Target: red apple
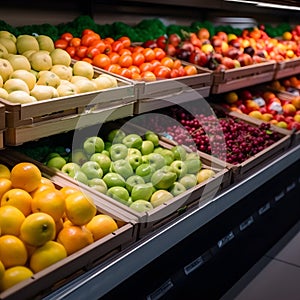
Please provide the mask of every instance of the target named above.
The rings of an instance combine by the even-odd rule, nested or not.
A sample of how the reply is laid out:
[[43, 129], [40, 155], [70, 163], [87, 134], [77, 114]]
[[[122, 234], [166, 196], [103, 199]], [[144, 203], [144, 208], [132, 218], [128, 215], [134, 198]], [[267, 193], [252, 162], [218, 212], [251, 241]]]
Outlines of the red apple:
[[245, 66], [253, 64], [253, 59], [249, 54], [243, 53], [241, 54], [240, 54], [238, 58], [237, 58], [241, 65], [241, 66]]
[[226, 69], [231, 69], [235, 68], [235, 64], [233, 60], [234, 59], [232, 59], [228, 57], [223, 57], [221, 63], [222, 64], [228, 68]]
[[294, 116], [296, 112], [296, 109], [294, 105], [290, 103], [287, 103], [283, 105], [282, 108], [285, 115], [290, 116]]

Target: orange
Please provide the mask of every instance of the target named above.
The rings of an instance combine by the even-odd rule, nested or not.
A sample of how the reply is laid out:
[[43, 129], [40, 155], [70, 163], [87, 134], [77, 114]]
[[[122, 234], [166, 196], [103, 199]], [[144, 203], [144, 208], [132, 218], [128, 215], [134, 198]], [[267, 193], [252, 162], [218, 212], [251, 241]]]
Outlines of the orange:
[[20, 229], [21, 225], [25, 219], [25, 217], [23, 213], [17, 208], [13, 206], [7, 205], [0, 207], [0, 222], [1, 234], [8, 234], [16, 236], [19, 236], [20, 232]]
[[63, 219], [61, 218], [57, 221], [55, 221], [56, 232], [56, 236], [63, 227], [64, 225]]
[[41, 212], [36, 212], [38, 213], [33, 213], [26, 217], [21, 226], [20, 231], [20, 236], [21, 240], [28, 244], [32, 246], [41, 246], [48, 241], [54, 239], [56, 235], [56, 227], [54, 219], [49, 215], [45, 213]]
[[0, 178], [3, 178], [10, 179], [10, 169], [5, 165], [0, 163]]
[[53, 221], [58, 221], [63, 216], [65, 209], [65, 200], [63, 195], [60, 191], [56, 189], [50, 188], [35, 194], [32, 199], [31, 206], [32, 213], [33, 212], [43, 212], [49, 214], [55, 220]]
[[25, 245], [22, 240], [15, 236], [11, 235], [2, 235], [0, 238], [0, 259], [2, 262], [5, 268], [7, 268], [20, 265], [25, 265], [27, 261], [28, 255]]
[[85, 227], [84, 226], [80, 226], [72, 225], [73, 226], [68, 226], [63, 228], [59, 233], [57, 238], [57, 242], [61, 243], [64, 247], [66, 250], [68, 255], [69, 255], [93, 243], [93, 236], [91, 232]]
[[47, 241], [43, 246], [36, 248], [34, 252], [32, 253], [29, 264], [31, 270], [35, 273], [36, 273], [61, 260], [67, 257], [67, 253], [66, 250], [63, 245], [55, 241]]
[[42, 176], [41, 180], [41, 184], [50, 186], [54, 188], [55, 188], [55, 185], [49, 178]]
[[14, 188], [9, 190], [2, 196], [1, 201], [1, 206], [9, 205], [14, 206], [20, 210], [25, 216], [25, 217], [29, 215], [31, 212], [31, 206], [32, 198], [30, 194], [26, 191], [22, 189], [16, 188]]
[[93, 234], [93, 237], [95, 241], [113, 232], [118, 229], [118, 226], [116, 222], [113, 218], [108, 215], [103, 214], [99, 214], [95, 216], [94, 216], [90, 222], [86, 224], [86, 228]]
[[0, 281], [3, 276], [4, 276], [5, 268], [1, 260], [0, 263]]
[[67, 218], [75, 225], [84, 225], [88, 223], [96, 214], [97, 213], [97, 209], [93, 201], [94, 200], [82, 192], [78, 191], [77, 193], [74, 193], [68, 196], [65, 200], [66, 207], [65, 208], [65, 213]]
[[5, 192], [6, 192], [11, 189], [12, 185], [11, 181], [9, 179], [5, 178], [0, 178], [0, 201], [1, 199]]
[[79, 191], [79, 189], [74, 187], [69, 186], [65, 186], [61, 188], [60, 191], [61, 192], [62, 192], [65, 198], [69, 195], [75, 193]]
[[37, 188], [35, 189], [31, 192], [30, 193], [33, 198], [34, 196], [34, 195], [45, 190], [49, 190], [52, 189], [52, 190], [56, 188], [52, 181], [44, 177], [42, 177], [41, 181]]
[[28, 268], [24, 266], [15, 266], [5, 270], [4, 275], [0, 280], [0, 291], [4, 291], [20, 282], [33, 276], [33, 272]]
[[12, 186], [15, 188], [20, 188], [26, 190], [27, 192], [31, 192], [38, 187], [41, 182], [42, 175], [41, 172], [37, 166], [32, 163], [28, 162], [22, 162], [17, 164], [13, 167], [11, 171], [11, 175], [10, 180], [11, 178]]

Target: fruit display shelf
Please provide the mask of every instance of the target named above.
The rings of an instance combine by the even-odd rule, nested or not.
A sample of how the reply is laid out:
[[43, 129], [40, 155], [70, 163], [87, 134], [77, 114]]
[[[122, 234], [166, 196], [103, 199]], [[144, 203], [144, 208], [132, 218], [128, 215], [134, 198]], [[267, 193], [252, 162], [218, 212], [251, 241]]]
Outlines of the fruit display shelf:
[[[99, 199], [95, 202], [98, 213], [102, 213], [111, 216], [120, 224], [118, 229], [111, 233], [63, 259], [36, 273], [29, 278], [0, 293], [0, 299], [40, 299], [76, 278], [90, 269], [101, 264], [137, 240], [137, 228], [133, 220], [129, 219], [112, 208], [110, 205]], [[64, 182], [60, 176], [56, 176], [55, 171], [45, 169], [41, 164], [39, 167], [43, 176], [50, 179], [56, 188], [61, 188], [67, 185], [86, 192], [78, 183]], [[29, 161], [24, 158], [9, 150], [1, 150], [0, 162], [11, 168], [19, 162]], [[91, 197], [95, 198], [98, 196], [90, 194]]]
[[288, 60], [280, 61], [276, 63], [276, 67], [274, 75], [274, 80], [283, 78], [289, 76], [296, 75], [300, 73], [300, 58], [298, 57], [296, 58], [290, 59]]
[[4, 132], [6, 124], [5, 121], [5, 106], [2, 104], [0, 104], [0, 148], [1, 150], [4, 146]]
[[274, 73], [276, 68], [276, 61], [267, 61], [263, 62], [238, 68], [225, 70], [223, 71], [213, 72], [213, 83], [211, 91], [212, 94], [216, 94], [234, 90], [239, 88], [252, 86], [258, 84], [265, 82], [271, 81], [274, 77]]
[[[78, 128], [89, 126], [99, 123], [99, 120], [109, 121], [129, 116], [133, 114], [134, 106], [136, 99], [134, 87], [132, 84], [124, 79], [117, 78], [117, 86], [93, 92], [89, 92], [68, 96], [54, 98], [26, 104], [12, 103], [4, 99], [0, 99], [0, 103], [5, 104], [6, 118], [5, 144], [12, 146], [21, 144], [28, 141], [36, 140], [40, 138], [64, 132]], [[96, 77], [104, 72], [95, 71]]]

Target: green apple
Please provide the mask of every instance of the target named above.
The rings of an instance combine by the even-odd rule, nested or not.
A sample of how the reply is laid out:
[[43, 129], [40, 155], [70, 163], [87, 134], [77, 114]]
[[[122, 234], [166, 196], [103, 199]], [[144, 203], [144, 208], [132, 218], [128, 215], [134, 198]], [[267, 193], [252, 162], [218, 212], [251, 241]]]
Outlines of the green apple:
[[133, 154], [137, 155], [142, 156], [142, 154], [140, 150], [135, 148], [128, 148], [128, 155], [132, 155]]
[[135, 148], [140, 149], [142, 145], [143, 140], [142, 139], [138, 134], [132, 133], [127, 135], [122, 139], [122, 143], [128, 147], [126, 148]]
[[110, 157], [112, 161], [116, 161], [121, 159], [125, 159], [128, 153], [128, 149], [124, 144], [118, 143], [112, 145], [109, 151], [110, 153]]
[[175, 160], [171, 163], [170, 167], [171, 166], [173, 170], [177, 175], [177, 178], [180, 178], [186, 175], [188, 170], [188, 169], [184, 161], [180, 160]]
[[154, 132], [149, 130], [149, 131], [146, 132], [144, 136], [146, 140], [148, 140], [152, 142], [155, 148], [156, 147], [159, 145], [159, 136], [155, 133]]
[[187, 173], [193, 174], [197, 174], [197, 172], [199, 172], [202, 167], [202, 163], [200, 159], [199, 155], [189, 155], [188, 153], [186, 160], [184, 161], [186, 166], [187, 166]]
[[160, 153], [161, 155], [161, 152], [166, 148], [160, 147], [162, 146], [157, 146], [155, 147], [153, 152], [156, 153]]
[[137, 184], [133, 186], [131, 193], [131, 198], [133, 202], [137, 200], [142, 199], [147, 201], [151, 198], [153, 191], [152, 187], [153, 189], [152, 183], [140, 183], [142, 184]]
[[148, 201], [141, 199], [139, 200], [137, 200], [132, 203], [131, 203], [129, 207], [134, 210], [138, 212], [146, 212], [153, 209], [153, 208], [152, 204]]
[[45, 159], [45, 163], [46, 163], [52, 158], [56, 157], [60, 157], [61, 155], [57, 152], [52, 152], [48, 154]]
[[100, 193], [106, 194], [107, 190], [107, 186], [103, 179], [99, 178], [95, 178], [88, 180], [88, 186], [89, 186], [97, 191], [102, 192]]
[[125, 182], [125, 180], [120, 174], [112, 172], [109, 172], [105, 174], [102, 179], [103, 179], [107, 186], [109, 188], [113, 186], [120, 186], [125, 187], [126, 180]]
[[165, 167], [155, 171], [152, 176], [151, 179], [151, 181], [154, 187], [158, 189], [167, 189], [175, 182], [177, 178], [177, 174], [175, 173], [171, 167], [165, 166]]
[[149, 155], [144, 155], [140, 156], [142, 157], [142, 163], [145, 163], [149, 164]]
[[101, 153], [109, 157], [110, 159], [110, 154], [109, 150], [103, 150]]
[[127, 190], [131, 193], [133, 186], [140, 184], [145, 183], [144, 179], [141, 176], [137, 175], [134, 175], [130, 176], [130, 177], [126, 179], [126, 184], [125, 186]]
[[154, 150], [154, 145], [152, 141], [147, 140], [143, 140], [142, 143], [141, 147], [141, 151], [142, 155], [146, 155], [152, 153]]
[[88, 185], [88, 179], [85, 173], [80, 170], [78, 170], [73, 173], [68, 174], [74, 179], [77, 181], [81, 182], [87, 185]]
[[210, 178], [215, 175], [215, 172], [213, 170], [209, 169], [202, 169], [197, 173], [196, 178], [197, 176], [197, 182], [200, 183]]
[[56, 156], [51, 158], [47, 161], [46, 165], [51, 168], [55, 168], [56, 169], [61, 170], [63, 166], [67, 163], [65, 159], [63, 157], [59, 156]]
[[120, 160], [114, 161], [111, 164], [111, 172], [114, 172], [120, 174], [125, 180], [129, 177], [133, 175], [134, 173], [133, 169], [130, 164], [126, 159], [118, 159]]
[[186, 189], [184, 185], [179, 182], [174, 182], [170, 188], [169, 187], [169, 191], [174, 197], [186, 191]]
[[111, 165], [111, 161], [110, 157], [103, 153], [103, 151], [100, 153], [95, 153], [90, 157], [90, 161], [94, 161], [97, 162], [102, 169], [104, 174], [106, 174], [108, 172]]
[[167, 149], [163, 149], [160, 153], [165, 159], [167, 165], [170, 165], [174, 160], [174, 154], [171, 150]]
[[180, 178], [178, 182], [179, 182], [184, 185], [186, 189], [189, 189], [193, 187], [197, 184], [197, 178], [195, 174], [186, 174], [186, 175]]
[[103, 171], [98, 163], [94, 161], [86, 161], [81, 167], [81, 171], [85, 173], [88, 179], [97, 178], [102, 178], [103, 174]]
[[142, 156], [135, 154], [130, 154], [132, 155], [127, 155], [126, 160], [128, 161], [131, 166], [133, 170], [137, 170], [136, 169], [142, 162]]
[[181, 145], [175, 145], [177, 146], [173, 146], [170, 150], [174, 153], [174, 159], [176, 160], [180, 160], [184, 161], [186, 158], [187, 153], [185, 148]]
[[147, 163], [143, 163], [137, 167], [135, 171], [136, 175], [137, 175], [141, 176], [144, 180], [146, 182], [150, 182], [153, 174], [155, 172], [155, 168], [149, 164]]
[[107, 140], [111, 143], [113, 144], [117, 143], [121, 143], [123, 139], [126, 135], [126, 133], [121, 129], [114, 129], [110, 131], [107, 136]]
[[73, 162], [69, 162], [65, 164], [61, 169], [61, 171], [72, 177], [70, 174], [75, 174], [75, 172], [80, 170], [81, 166]]
[[106, 195], [126, 205], [128, 205], [128, 201], [130, 196], [126, 188], [125, 187], [117, 186], [113, 186], [108, 189]]
[[173, 196], [169, 191], [165, 190], [164, 190], [159, 189], [153, 193], [151, 197], [150, 202], [154, 208], [160, 205], [173, 198]]
[[166, 161], [163, 155], [162, 155], [158, 153], [151, 153], [147, 155], [148, 160], [150, 165], [154, 167], [156, 170], [160, 169], [166, 165]]
[[82, 165], [84, 162], [88, 161], [88, 158], [84, 151], [80, 149], [74, 149], [76, 150], [72, 151], [71, 155], [70, 158], [71, 156], [71, 161], [78, 164], [78, 165]]
[[97, 152], [98, 153], [102, 152], [104, 149], [104, 142], [102, 138], [97, 136], [93, 136], [89, 137], [84, 141], [83, 146], [84, 151], [89, 155], [90, 155]]

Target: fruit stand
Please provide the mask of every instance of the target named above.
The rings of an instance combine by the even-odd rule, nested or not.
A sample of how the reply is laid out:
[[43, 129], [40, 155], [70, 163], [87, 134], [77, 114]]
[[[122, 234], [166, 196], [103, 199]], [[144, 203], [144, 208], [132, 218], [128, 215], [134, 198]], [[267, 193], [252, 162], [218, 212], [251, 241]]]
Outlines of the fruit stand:
[[[137, 299], [176, 299], [201, 293], [211, 299], [219, 298], [292, 226], [298, 221], [300, 208], [297, 198], [300, 190], [299, 166], [300, 162], [300, 108], [299, 59], [300, 27], [294, 25], [297, 15], [290, 14], [290, 24], [261, 26], [247, 29], [228, 27], [198, 20], [192, 11], [206, 7], [208, 14], [229, 12], [235, 4], [220, 5], [217, 1], [200, 4], [190, 0], [183, 8], [197, 20], [191, 23], [178, 14], [174, 1], [163, 7], [161, 13], [178, 18], [178, 24], [168, 24], [170, 20], [144, 19], [131, 26], [120, 21], [104, 25], [105, 17], [123, 18], [134, 23], [134, 8], [140, 8], [147, 17], [150, 11], [146, 1], [124, 4], [128, 12], [115, 11], [101, 1], [90, 1], [82, 12], [94, 17], [83, 16], [61, 24], [57, 15], [57, 26], [47, 24], [27, 26], [9, 24], [14, 9], [7, 5], [7, 23], [0, 23], [0, 78], [4, 80], [0, 92], [0, 164], [13, 184], [0, 190], [2, 208], [8, 205], [7, 193], [18, 187], [31, 194], [32, 204], [24, 219], [38, 212], [45, 213], [48, 207], [37, 207], [39, 184], [31, 189], [13, 182], [16, 176], [8, 176], [22, 162], [39, 168], [40, 183], [47, 178], [55, 190], [74, 189], [92, 203], [93, 210], [84, 222], [78, 216], [72, 224], [72, 207], [65, 206], [58, 218], [54, 212], [56, 233], [43, 244], [27, 241], [21, 233], [17, 238], [26, 246], [27, 260], [22, 265], [31, 268], [34, 253], [48, 241], [63, 244], [67, 253], [64, 258], [41, 270], [31, 269], [29, 278], [7, 288], [1, 276], [11, 267], [10, 261], [4, 258], [3, 274], [0, 267], [0, 299], [78, 299], [84, 298], [101, 299], [130, 298], [133, 290]], [[59, 237], [71, 226], [85, 230], [94, 236], [86, 245], [72, 253]], [[98, 215], [107, 215], [114, 223], [113, 229], [97, 239], [95, 229], [90, 222]], [[259, 22], [269, 13], [252, 6], [248, 13], [258, 16]], [[248, 5], [241, 4], [237, 16], [248, 11]], [[70, 14], [77, 10], [71, 1], [67, 5]], [[2, 237], [6, 237], [8, 230], [2, 223]], [[107, 15], [99, 13], [99, 6], [104, 5]], [[288, 15], [282, 10], [278, 23]], [[72, 199], [71, 195], [63, 195], [66, 203]], [[61, 7], [62, 16], [71, 18]], [[252, 236], [259, 236], [257, 243], [252, 242]], [[159, 13], [155, 4], [152, 13]], [[17, 61], [23, 59], [20, 67]]]

